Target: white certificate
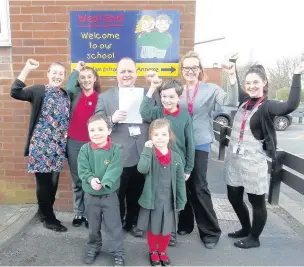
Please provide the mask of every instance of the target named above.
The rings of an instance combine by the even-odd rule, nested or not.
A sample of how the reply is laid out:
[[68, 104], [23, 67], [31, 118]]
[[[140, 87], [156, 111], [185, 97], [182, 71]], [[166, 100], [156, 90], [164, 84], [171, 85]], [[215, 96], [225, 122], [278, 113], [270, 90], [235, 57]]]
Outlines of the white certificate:
[[125, 111], [127, 112], [127, 116], [126, 120], [119, 122], [122, 123], [128, 123], [141, 124], [143, 121], [139, 111], [142, 100], [143, 100], [144, 88], [136, 87], [132, 87], [134, 88], [119, 88], [119, 110]]

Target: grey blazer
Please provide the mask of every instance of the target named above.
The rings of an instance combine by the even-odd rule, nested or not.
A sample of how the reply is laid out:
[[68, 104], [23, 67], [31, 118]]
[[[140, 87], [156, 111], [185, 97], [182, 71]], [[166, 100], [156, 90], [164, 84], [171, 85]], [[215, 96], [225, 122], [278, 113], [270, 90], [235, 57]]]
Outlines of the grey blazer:
[[[111, 138], [113, 142], [121, 146], [122, 151], [123, 155], [123, 167], [131, 167], [137, 165], [142, 151], [145, 143], [148, 139], [149, 123], [143, 121], [143, 124], [137, 124], [140, 128], [141, 134], [135, 137], [130, 136], [128, 127], [136, 124], [131, 124], [119, 123], [111, 125], [112, 129]], [[103, 93], [98, 96], [98, 100], [95, 111], [95, 114], [100, 114], [109, 118], [113, 115], [115, 111], [119, 109], [119, 87], [109, 89]], [[154, 99], [155, 104], [160, 104], [159, 96]], [[147, 89], [144, 89], [144, 94], [147, 94]]]

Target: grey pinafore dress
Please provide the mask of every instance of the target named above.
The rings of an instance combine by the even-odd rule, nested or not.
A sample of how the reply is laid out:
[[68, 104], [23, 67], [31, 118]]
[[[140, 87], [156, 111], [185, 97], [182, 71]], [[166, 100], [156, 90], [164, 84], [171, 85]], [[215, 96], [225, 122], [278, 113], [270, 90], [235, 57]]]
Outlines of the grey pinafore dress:
[[254, 113], [258, 110], [258, 106], [251, 111], [247, 111], [246, 116], [248, 117], [245, 124], [243, 139], [239, 145], [242, 149], [243, 154], [235, 153], [234, 148], [238, 147], [239, 138], [243, 114], [245, 103], [243, 103], [238, 110], [235, 116], [228, 148], [224, 164], [224, 175], [228, 185], [237, 187], [241, 186], [244, 187], [244, 192], [252, 194], [261, 195], [268, 192], [268, 167], [265, 153], [263, 149], [263, 140], [257, 140], [253, 135], [250, 128], [250, 121]]
[[150, 210], [141, 207], [139, 214], [137, 226], [140, 230], [147, 231], [152, 231], [153, 234], [158, 235], [167, 235], [174, 231], [175, 227], [175, 215], [173, 205], [172, 180], [170, 164], [165, 166], [158, 163], [160, 166], [160, 174], [159, 176], [155, 194], [155, 208]]

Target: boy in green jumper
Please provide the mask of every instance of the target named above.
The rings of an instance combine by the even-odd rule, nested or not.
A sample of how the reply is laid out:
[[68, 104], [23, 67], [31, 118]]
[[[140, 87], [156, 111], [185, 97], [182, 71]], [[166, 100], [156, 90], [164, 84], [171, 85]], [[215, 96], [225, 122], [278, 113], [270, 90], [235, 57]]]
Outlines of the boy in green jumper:
[[[178, 103], [183, 92], [183, 86], [179, 81], [172, 79], [163, 84], [161, 79], [158, 78], [157, 75], [148, 73], [147, 78], [151, 81], [151, 85], [141, 104], [140, 113], [143, 119], [148, 122], [161, 118], [165, 118], [170, 121], [171, 127], [175, 137], [175, 141], [171, 149], [174, 150], [180, 155], [184, 165], [185, 179], [187, 181], [194, 166], [195, 144], [194, 146], [193, 128], [191, 118], [187, 110], [181, 109]], [[158, 88], [160, 93], [162, 106], [154, 106], [151, 99], [153, 94]], [[172, 232], [170, 243], [171, 246], [175, 246], [176, 242], [176, 234]]]
[[[193, 129], [190, 115], [187, 110], [181, 109], [178, 103], [183, 92], [183, 86], [179, 81], [172, 79], [161, 85], [162, 80], [155, 76], [150, 79], [151, 85], [147, 93], [144, 97], [140, 107], [140, 113], [143, 119], [148, 122], [161, 118], [165, 118], [170, 121], [171, 127], [175, 137], [175, 142], [172, 149], [179, 153], [183, 161], [185, 173], [185, 179], [187, 181], [194, 166], [194, 162], [195, 148], [193, 134]], [[153, 93], [159, 88], [162, 106], [155, 106], [151, 100]]]
[[102, 214], [104, 215], [104, 222], [107, 234], [111, 243], [111, 251], [114, 256], [114, 266], [124, 266], [124, 257], [123, 236], [118, 197], [116, 192], [120, 185], [120, 177], [122, 173], [122, 162], [120, 150], [117, 144], [112, 144], [109, 136], [111, 132], [110, 124], [106, 117], [99, 115], [94, 115], [88, 121], [88, 129], [91, 142], [82, 146], [78, 156], [78, 174], [82, 182], [83, 189], [85, 192], [85, 207], [89, 224], [89, 240], [86, 245], [86, 252], [84, 260], [85, 264], [93, 264], [102, 246], [101, 228]]

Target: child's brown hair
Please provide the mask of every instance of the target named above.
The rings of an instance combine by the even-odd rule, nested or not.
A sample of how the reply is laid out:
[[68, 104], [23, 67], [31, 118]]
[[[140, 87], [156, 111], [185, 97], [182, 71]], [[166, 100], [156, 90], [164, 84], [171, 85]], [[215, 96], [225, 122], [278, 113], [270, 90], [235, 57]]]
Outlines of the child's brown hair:
[[150, 141], [152, 139], [152, 135], [155, 129], [164, 128], [162, 127], [167, 127], [169, 132], [169, 145], [172, 145], [174, 141], [174, 135], [171, 129], [171, 127], [170, 123], [167, 119], [161, 118], [162, 119], [157, 119], [151, 122], [153, 123], [150, 124], [149, 133], [149, 137]]
[[104, 116], [99, 114], [96, 114], [92, 116], [88, 119], [87, 123], [87, 127], [90, 123], [100, 120], [105, 121], [105, 122], [107, 125], [108, 129], [111, 129], [110, 124], [110, 122], [108, 118]]
[[159, 90], [160, 93], [165, 90], [169, 89], [174, 88], [178, 96], [181, 96], [183, 92], [183, 86], [181, 82], [175, 79], [171, 79], [169, 80], [163, 84], [161, 86]]

